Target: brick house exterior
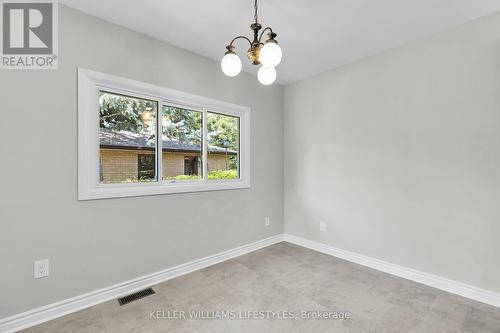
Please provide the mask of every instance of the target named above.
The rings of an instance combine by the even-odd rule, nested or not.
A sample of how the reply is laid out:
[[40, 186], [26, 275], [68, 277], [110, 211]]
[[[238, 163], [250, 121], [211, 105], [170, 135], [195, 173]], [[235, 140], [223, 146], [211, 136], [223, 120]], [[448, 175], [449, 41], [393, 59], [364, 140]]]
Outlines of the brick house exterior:
[[[129, 180], [133, 181], [138, 179], [142, 168], [144, 168], [144, 164], [141, 164], [141, 159], [150, 163], [154, 163], [155, 148], [145, 138], [134, 133], [124, 131], [114, 132], [100, 131], [100, 180], [104, 183], [116, 183]], [[201, 154], [199, 145], [183, 144], [170, 140], [164, 138], [162, 143], [163, 157], [162, 161], [163, 179], [183, 175], [201, 175]], [[231, 150], [218, 147], [209, 147], [208, 152], [208, 170], [229, 170], [230, 158], [237, 155], [236, 151]]]

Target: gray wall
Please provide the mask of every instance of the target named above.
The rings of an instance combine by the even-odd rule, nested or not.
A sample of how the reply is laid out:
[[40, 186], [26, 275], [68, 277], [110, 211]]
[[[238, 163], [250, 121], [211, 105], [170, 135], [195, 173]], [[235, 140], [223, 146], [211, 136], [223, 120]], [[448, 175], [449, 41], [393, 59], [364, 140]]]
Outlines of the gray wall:
[[[500, 57], [500, 14], [495, 14], [441, 34], [386, 52], [320, 75], [285, 88], [285, 232], [321, 242], [337, 247], [488, 289], [500, 292]], [[327, 222], [327, 233], [319, 232], [320, 220]]]
[[[283, 88], [277, 85], [265, 87], [258, 83], [256, 77], [243, 73], [232, 79], [222, 74], [218, 63], [62, 6], [60, 12], [60, 69], [52, 71], [0, 71], [1, 116], [0, 127], [0, 154], [2, 161], [0, 176], [0, 299], [0, 318], [88, 292], [277, 234], [283, 232]], [[77, 202], [77, 70], [78, 66], [252, 107], [252, 119], [252, 185], [252, 189]], [[33, 280], [33, 260], [50, 258], [50, 278]], [[264, 227], [264, 216], [271, 216], [271, 227]]]

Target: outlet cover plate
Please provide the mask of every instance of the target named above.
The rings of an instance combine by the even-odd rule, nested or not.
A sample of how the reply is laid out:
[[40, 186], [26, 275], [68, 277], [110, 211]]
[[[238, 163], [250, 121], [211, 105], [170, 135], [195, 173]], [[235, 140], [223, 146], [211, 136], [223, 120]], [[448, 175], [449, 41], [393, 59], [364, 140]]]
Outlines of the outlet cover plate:
[[326, 222], [321, 221], [320, 224], [320, 231], [322, 232], [326, 232]]
[[48, 259], [37, 261], [34, 262], [34, 279], [37, 279], [50, 276], [49, 275], [49, 260]]

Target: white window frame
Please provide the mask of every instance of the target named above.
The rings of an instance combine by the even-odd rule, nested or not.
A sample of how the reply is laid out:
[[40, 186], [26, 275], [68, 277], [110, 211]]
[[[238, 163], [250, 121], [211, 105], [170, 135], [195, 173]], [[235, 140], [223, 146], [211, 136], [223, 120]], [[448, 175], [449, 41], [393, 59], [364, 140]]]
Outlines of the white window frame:
[[[250, 188], [250, 107], [243, 106], [191, 94], [146, 83], [102, 73], [78, 67], [78, 200], [86, 200], [193, 192], [237, 189]], [[203, 149], [202, 153], [203, 171], [203, 179], [190, 181], [180, 181], [162, 180], [162, 153], [157, 154], [157, 182], [148, 182], [108, 184], [100, 184], [99, 177], [99, 156], [100, 152], [99, 131], [99, 90], [115, 92], [140, 98], [144, 98], [158, 102], [157, 118], [157, 133], [161, 133], [162, 106], [164, 103], [202, 112], [203, 118]], [[239, 179], [208, 180], [207, 172], [207, 154], [206, 121], [208, 111], [233, 116], [240, 117], [239, 150]], [[161, 140], [157, 140], [156, 152], [162, 152]]]

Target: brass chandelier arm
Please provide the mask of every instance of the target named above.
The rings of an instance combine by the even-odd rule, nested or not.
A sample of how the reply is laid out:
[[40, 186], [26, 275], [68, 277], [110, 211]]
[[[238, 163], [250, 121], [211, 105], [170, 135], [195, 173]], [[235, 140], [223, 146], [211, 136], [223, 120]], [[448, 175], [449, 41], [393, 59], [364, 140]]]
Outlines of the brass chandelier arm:
[[248, 41], [251, 47], [252, 43], [249, 38], [248, 38], [245, 36], [238, 36], [234, 38], [233, 38], [228, 46], [229, 48], [233, 48], [233, 44], [236, 40], [240, 39], [244, 39]]
[[276, 35], [273, 31], [272, 28], [268, 27], [266, 27], [261, 33], [258, 40], [260, 44], [264, 44], [261, 41], [264, 34], [268, 29], [271, 32], [269, 33], [275, 36], [273, 37], [272, 38], [276, 37]]

